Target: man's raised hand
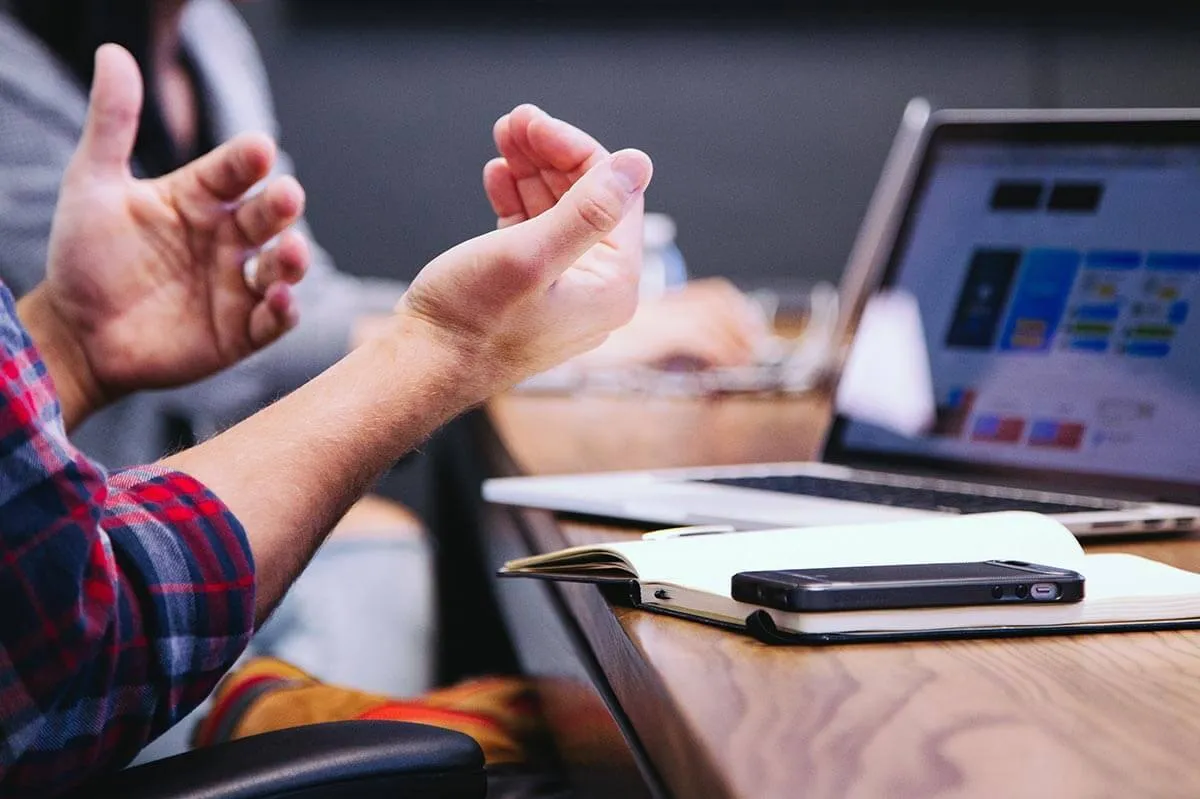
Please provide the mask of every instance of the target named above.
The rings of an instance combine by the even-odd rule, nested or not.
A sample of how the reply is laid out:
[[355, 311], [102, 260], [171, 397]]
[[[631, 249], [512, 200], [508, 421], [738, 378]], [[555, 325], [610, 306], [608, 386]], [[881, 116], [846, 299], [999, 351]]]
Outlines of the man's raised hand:
[[135, 60], [121, 47], [106, 45], [99, 49], [84, 135], [65, 174], [52, 230], [46, 280], [21, 302], [21, 315], [36, 321], [32, 329], [51, 327], [48, 344], [70, 367], [51, 371], [67, 404], [72, 395], [81, 395], [88, 409], [135, 389], [180, 385], [214, 373], [277, 339], [298, 321], [289, 286], [302, 279], [310, 259], [307, 244], [299, 234], [288, 229], [303, 211], [304, 192], [292, 177], [273, 179], [252, 196], [246, 195], [268, 175], [275, 159], [275, 144], [264, 135], [242, 135], [164, 178], [137, 180], [130, 169], [142, 100], [142, 80]]

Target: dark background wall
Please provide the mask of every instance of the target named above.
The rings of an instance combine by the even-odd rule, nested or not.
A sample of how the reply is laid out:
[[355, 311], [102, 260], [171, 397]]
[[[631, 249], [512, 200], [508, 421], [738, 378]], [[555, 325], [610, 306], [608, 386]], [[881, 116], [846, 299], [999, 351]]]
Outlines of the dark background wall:
[[948, 15], [930, 7], [899, 15], [856, 6], [853, 12], [774, 12], [751, 1], [705, 17], [670, 3], [624, 5], [606, 17], [580, 15], [572, 3], [423, 4], [265, 0], [243, 6], [266, 56], [288, 147], [310, 191], [310, 217], [322, 242], [348, 271], [410, 278], [432, 255], [492, 225], [479, 182], [480, 167], [492, 154], [490, 131], [495, 118], [519, 102], [530, 101], [585, 128], [611, 147], [639, 146], [655, 157], [656, 174], [647, 205], [677, 218], [681, 245], [694, 274], [728, 276], [745, 287], [798, 287], [839, 274], [904, 104], [916, 94], [939, 106], [1200, 106], [1200, 26], [1192, 16], [1166, 16], [1145, 5], [1140, 16], [1001, 14]]

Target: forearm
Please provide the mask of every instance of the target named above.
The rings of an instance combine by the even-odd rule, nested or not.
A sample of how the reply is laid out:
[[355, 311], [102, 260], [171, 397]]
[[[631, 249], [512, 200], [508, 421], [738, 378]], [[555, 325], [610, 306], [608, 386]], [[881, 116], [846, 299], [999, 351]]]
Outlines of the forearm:
[[92, 371], [78, 342], [57, 314], [48, 300], [45, 285], [40, 285], [16, 302], [17, 316], [30, 334], [38, 348], [57, 391], [65, 427], [69, 431], [106, 403], [103, 393], [92, 377]]
[[227, 504], [246, 529], [257, 567], [257, 616], [265, 618], [338, 519], [384, 470], [450, 418], [485, 396], [476, 369], [471, 381], [461, 359], [426, 335], [421, 323], [397, 317], [398, 331], [366, 343], [306, 385], [213, 439], [166, 459], [165, 466], [188, 473], [205, 484]]

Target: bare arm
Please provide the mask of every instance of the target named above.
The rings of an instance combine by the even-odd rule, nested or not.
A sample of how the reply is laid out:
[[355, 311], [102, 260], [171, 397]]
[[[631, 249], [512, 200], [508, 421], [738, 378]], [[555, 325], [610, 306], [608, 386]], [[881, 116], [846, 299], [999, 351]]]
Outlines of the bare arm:
[[480, 398], [468, 391], [460, 375], [469, 368], [431, 341], [419, 322], [391, 319], [387, 335], [376, 336], [309, 383], [213, 439], [166, 459], [164, 465], [195, 477], [223, 499], [247, 530], [256, 563], [259, 619], [265, 618], [339, 518], [382, 472], [441, 425]]
[[[459, 245], [433, 260], [415, 279], [382, 332], [305, 387], [224, 433], [161, 464], [190, 474], [221, 498], [245, 527], [257, 570], [256, 616], [263, 620], [341, 514], [380, 472], [456, 413], [527, 377], [600, 344], [611, 330], [629, 320], [636, 304], [644, 190], [650, 179], [651, 162], [639, 151], [598, 152], [583, 165], [546, 168], [557, 189], [547, 202], [498, 230]], [[128, 167], [141, 97], [136, 66], [129, 55], [109, 45], [98, 52], [92, 108], [83, 140], [65, 180], [50, 249], [47, 282], [20, 309], [46, 353], [73, 420], [97, 405], [134, 388], [178, 384], [228, 365], [282, 334], [296, 322], [287, 287], [304, 273], [308, 252], [291, 230], [261, 254], [256, 280], [243, 279], [242, 261], [300, 215], [304, 195], [293, 179], [281, 178], [243, 204], [236, 200], [270, 168], [272, 144], [253, 136], [230, 142], [192, 165], [157, 181], [134, 181]], [[544, 132], [548, 141], [585, 135], [562, 122]], [[525, 113], [513, 125], [549, 125], [548, 116]]]
[[163, 465], [193, 475], [222, 499], [245, 526], [257, 566], [257, 616], [264, 619], [339, 517], [384, 469], [456, 414], [527, 377], [601, 343], [612, 329], [627, 321], [635, 308], [640, 257], [642, 194], [652, 172], [648, 158], [636, 150], [601, 156], [556, 203], [536, 216], [461, 244], [433, 260], [416, 278], [386, 328], [310, 383], [213, 439], [167, 459]]

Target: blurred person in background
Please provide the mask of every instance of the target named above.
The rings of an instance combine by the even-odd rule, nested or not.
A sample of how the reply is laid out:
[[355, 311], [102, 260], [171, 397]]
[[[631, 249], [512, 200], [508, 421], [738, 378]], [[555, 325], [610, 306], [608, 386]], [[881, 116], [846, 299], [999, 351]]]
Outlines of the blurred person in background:
[[[256, 131], [279, 137], [265, 70], [249, 30], [229, 0], [0, 0], [0, 210], [0, 275], [19, 298], [43, 278], [50, 224], [62, 174], [82, 131], [96, 46], [109, 41], [124, 45], [136, 57], [147, 85], [132, 167], [138, 176], [160, 176], [240, 133]], [[399, 505], [371, 497], [352, 508], [281, 608], [255, 637], [256, 650], [290, 660], [321, 678], [394, 695], [409, 695], [428, 687], [432, 673], [433, 603], [431, 555], [418, 520]], [[307, 279], [295, 291], [301, 322], [289, 336], [240, 364], [191, 387], [130, 397], [97, 414], [75, 437], [80, 448], [112, 467], [153, 460], [171, 449], [209, 437], [306, 381], [373, 334], [407, 287], [395, 280], [362, 278], [339, 272], [301, 220], [296, 228], [310, 242], [312, 261]], [[577, 365], [636, 365], [679, 359], [702, 365], [729, 366], [750, 362], [765, 331], [743, 295], [725, 281], [705, 279], [640, 308], [630, 323], [594, 352], [578, 358]], [[511, 176], [513, 193], [535, 201], [540, 182], [532, 173]], [[492, 165], [484, 174], [501, 227], [511, 220], [496, 201], [496, 171]], [[515, 145], [496, 130], [501, 155], [509, 155]], [[285, 154], [279, 153], [276, 174], [293, 170]], [[183, 731], [163, 744], [163, 753], [178, 749]]]

